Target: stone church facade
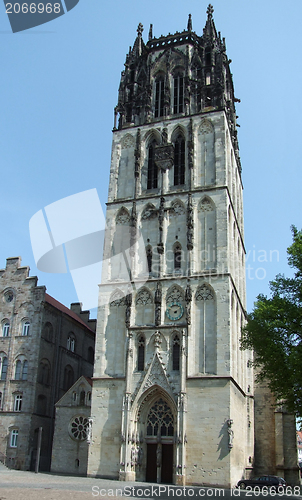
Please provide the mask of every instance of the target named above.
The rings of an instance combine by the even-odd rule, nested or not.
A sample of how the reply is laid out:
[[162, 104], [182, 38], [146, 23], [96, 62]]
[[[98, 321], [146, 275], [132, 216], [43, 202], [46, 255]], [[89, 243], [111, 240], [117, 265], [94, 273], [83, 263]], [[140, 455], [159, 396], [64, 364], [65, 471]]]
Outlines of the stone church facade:
[[[121, 78], [113, 137], [103, 274], [99, 305], [91, 418], [93, 422], [88, 464], [88, 475], [134, 480], [180, 484], [207, 484], [231, 486], [252, 470], [254, 446], [253, 373], [250, 353], [239, 349], [240, 331], [245, 319], [245, 260], [241, 168], [238, 146], [234, 88], [224, 40], [216, 30], [213, 19], [213, 8], [209, 5], [202, 37], [193, 32], [191, 15], [186, 30], [155, 39], [150, 25], [148, 43], [143, 42], [141, 24], [133, 47], [129, 51]], [[127, 266], [123, 269], [119, 262], [127, 256]], [[142, 239], [144, 255], [140, 253]]]

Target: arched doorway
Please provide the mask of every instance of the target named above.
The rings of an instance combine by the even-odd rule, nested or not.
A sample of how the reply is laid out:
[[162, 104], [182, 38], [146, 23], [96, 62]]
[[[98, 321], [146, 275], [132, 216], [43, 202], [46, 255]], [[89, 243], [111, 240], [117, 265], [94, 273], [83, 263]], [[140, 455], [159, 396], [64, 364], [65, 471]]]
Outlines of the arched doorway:
[[174, 419], [172, 411], [167, 402], [160, 396], [152, 405], [149, 410], [146, 425], [145, 439], [147, 447], [146, 478], [146, 482], [169, 483], [173, 483], [173, 450], [174, 428]]

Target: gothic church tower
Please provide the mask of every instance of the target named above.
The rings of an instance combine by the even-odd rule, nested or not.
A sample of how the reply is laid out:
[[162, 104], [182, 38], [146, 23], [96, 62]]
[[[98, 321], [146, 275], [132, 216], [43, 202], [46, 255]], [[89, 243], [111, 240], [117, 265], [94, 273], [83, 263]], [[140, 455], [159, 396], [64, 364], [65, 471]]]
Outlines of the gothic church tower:
[[[245, 261], [241, 169], [237, 136], [234, 88], [224, 41], [216, 30], [213, 19], [213, 8], [209, 4], [206, 24], [201, 37], [194, 32], [190, 15], [186, 31], [155, 38], [150, 27], [148, 43], [143, 43], [141, 23], [133, 48], [129, 50], [121, 78], [113, 140], [107, 215], [107, 234], [104, 251], [103, 282], [101, 286], [92, 403], [92, 437], [89, 454], [88, 474], [130, 480], [183, 484], [207, 484], [232, 486], [251, 469], [253, 458], [253, 376], [248, 352], [239, 350], [240, 330], [245, 318]], [[122, 258], [127, 261], [126, 267], [121, 265]]]

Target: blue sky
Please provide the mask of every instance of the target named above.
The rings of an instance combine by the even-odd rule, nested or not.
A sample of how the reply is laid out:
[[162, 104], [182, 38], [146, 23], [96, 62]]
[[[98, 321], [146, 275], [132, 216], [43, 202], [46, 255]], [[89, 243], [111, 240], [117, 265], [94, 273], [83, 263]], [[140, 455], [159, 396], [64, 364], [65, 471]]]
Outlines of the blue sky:
[[[192, 14], [193, 30], [202, 35], [208, 2], [172, 0], [150, 2], [146, 0], [105, 2], [101, 0], [80, 0], [78, 5], [67, 14], [49, 23], [27, 31], [13, 34], [3, 4], [0, 5], [0, 45], [1, 79], [0, 87], [1, 229], [0, 268], [5, 267], [6, 257], [21, 255], [23, 265], [30, 265], [32, 275], [38, 275], [40, 285], [46, 285], [48, 293], [67, 305], [78, 300], [69, 274], [50, 275], [36, 269], [30, 242], [28, 225], [31, 217], [43, 207], [60, 199], [96, 187], [104, 210], [107, 197], [113, 122], [113, 109], [117, 102], [117, 91], [126, 53], [135, 40], [138, 22], [144, 25], [143, 38], [147, 41], [149, 24], [153, 23], [154, 37], [186, 29], [188, 14]], [[279, 272], [289, 273], [285, 248], [291, 244], [291, 223], [301, 229], [301, 165], [302, 105], [301, 92], [302, 72], [300, 59], [302, 2], [289, 0], [217, 0], [213, 3], [216, 28], [226, 39], [227, 53], [230, 58], [236, 96], [242, 101], [237, 106], [240, 152], [243, 170], [245, 227], [248, 273], [246, 282], [249, 312], [258, 293], [268, 293], [268, 282]]]

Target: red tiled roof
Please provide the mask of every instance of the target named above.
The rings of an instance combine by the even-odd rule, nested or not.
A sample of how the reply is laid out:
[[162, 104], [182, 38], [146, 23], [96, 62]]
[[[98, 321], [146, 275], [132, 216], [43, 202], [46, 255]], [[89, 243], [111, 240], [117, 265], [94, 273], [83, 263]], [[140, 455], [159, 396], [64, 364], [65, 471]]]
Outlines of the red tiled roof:
[[85, 378], [90, 385], [92, 386], [92, 379], [88, 377], [85, 377]]
[[54, 307], [67, 315], [72, 318], [83, 326], [95, 335], [95, 332], [75, 313], [58, 301], [46, 293], [45, 294], [45, 300], [46, 302]]

